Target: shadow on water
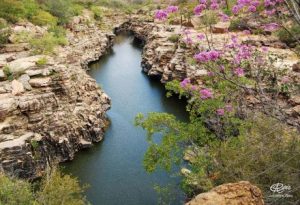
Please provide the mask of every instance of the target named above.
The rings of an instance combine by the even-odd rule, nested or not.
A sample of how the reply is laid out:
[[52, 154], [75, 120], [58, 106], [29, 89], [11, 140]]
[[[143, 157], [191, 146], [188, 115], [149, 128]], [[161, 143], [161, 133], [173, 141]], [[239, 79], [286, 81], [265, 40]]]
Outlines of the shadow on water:
[[[146, 173], [142, 165], [143, 157], [148, 145], [145, 139], [146, 134], [142, 129], [134, 126], [134, 118], [140, 112], [146, 114], [149, 112], [167, 112], [173, 114], [179, 119], [187, 121], [188, 115], [185, 109], [185, 102], [180, 101], [176, 98], [166, 98], [164, 87], [160, 82], [149, 79], [145, 74], [141, 72], [141, 55], [142, 49], [139, 42], [134, 40], [133, 36], [123, 35], [119, 35], [116, 39], [115, 44], [111, 52], [105, 56], [99, 61], [90, 65], [90, 69], [89, 73], [101, 86], [112, 99], [112, 108], [108, 113], [111, 123], [105, 134], [105, 140], [90, 149], [77, 154], [75, 160], [64, 164], [64, 171], [78, 177], [81, 183], [90, 185], [90, 188], [86, 192], [88, 200], [95, 205], [150, 205], [157, 204], [158, 195], [153, 188], [154, 184], [166, 185], [169, 184], [178, 185], [180, 181], [179, 177], [171, 176], [164, 172], [160, 171], [150, 174]], [[181, 204], [184, 196], [177, 185], [174, 205]]]

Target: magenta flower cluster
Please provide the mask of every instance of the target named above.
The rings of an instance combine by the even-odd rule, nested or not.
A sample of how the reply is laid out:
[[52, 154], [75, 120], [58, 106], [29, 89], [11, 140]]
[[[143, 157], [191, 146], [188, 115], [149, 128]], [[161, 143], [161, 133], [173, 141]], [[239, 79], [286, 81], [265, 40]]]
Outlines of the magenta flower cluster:
[[204, 62], [215, 61], [220, 58], [221, 54], [217, 51], [215, 50], [211, 50], [213, 51], [204, 51], [199, 53], [194, 56], [194, 59], [199, 62]]
[[237, 15], [239, 13], [245, 10], [249, 12], [256, 12], [259, 6], [261, 6], [264, 8], [267, 15], [273, 15], [276, 11], [276, 6], [278, 6], [278, 4], [284, 3], [284, 0], [266, 0], [262, 1], [256, 0], [238, 0], [236, 4], [232, 9], [232, 12]]
[[200, 98], [204, 100], [206, 99], [213, 98], [213, 93], [210, 89], [204, 88], [205, 89], [201, 89], [200, 92]]
[[159, 20], [162, 21], [167, 19], [169, 14], [172, 13], [176, 13], [178, 11], [178, 7], [176, 6], [171, 6], [173, 5], [169, 6], [168, 5], [167, 9], [164, 10], [160, 9], [162, 10], [157, 10], [155, 13], [154, 18]]
[[199, 4], [194, 8], [194, 14], [196, 15], [200, 15], [205, 9], [218, 10], [221, 6], [221, 5], [225, 3], [218, 1], [220, 0], [209, 0], [211, 1], [203, 0], [199, 0]]
[[232, 112], [233, 111], [233, 107], [229, 104], [227, 105], [223, 108], [220, 108], [216, 110], [217, 115], [222, 116], [226, 115], [225, 114], [225, 112]]

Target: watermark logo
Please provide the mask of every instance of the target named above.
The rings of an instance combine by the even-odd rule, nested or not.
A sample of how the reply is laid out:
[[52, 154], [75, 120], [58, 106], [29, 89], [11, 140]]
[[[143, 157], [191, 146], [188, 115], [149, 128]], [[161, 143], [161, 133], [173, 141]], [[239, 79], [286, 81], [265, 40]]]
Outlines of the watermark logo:
[[271, 190], [274, 194], [269, 197], [280, 198], [289, 198], [294, 197], [290, 194], [289, 194], [292, 190], [291, 186], [290, 185], [286, 185], [282, 183], [277, 183], [270, 186], [270, 192]]

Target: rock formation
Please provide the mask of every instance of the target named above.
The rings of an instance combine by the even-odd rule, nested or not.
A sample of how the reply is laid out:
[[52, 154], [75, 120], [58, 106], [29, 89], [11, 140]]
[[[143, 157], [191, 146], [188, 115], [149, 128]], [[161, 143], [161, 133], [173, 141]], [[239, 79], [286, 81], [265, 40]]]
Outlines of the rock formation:
[[234, 183], [230, 183], [221, 185], [214, 188], [211, 191], [197, 195], [196, 197], [186, 204], [187, 205], [264, 205], [264, 203], [262, 193], [260, 189], [246, 181], [240, 181], [242, 182]]
[[[121, 26], [117, 31], [127, 30], [133, 32], [136, 38], [141, 39], [145, 45], [143, 50], [142, 63], [143, 71], [149, 75], [160, 79], [163, 84], [174, 79], [181, 80], [188, 78], [197, 84], [201, 86], [203, 77], [207, 75], [208, 72], [199, 64], [195, 64], [191, 63], [194, 55], [198, 50], [198, 46], [199, 46], [209, 49], [207, 44], [204, 40], [197, 46], [187, 45], [184, 43], [184, 39], [175, 37], [182, 34], [182, 28], [177, 25], [171, 25], [157, 24], [150, 22], [146, 22], [139, 20], [139, 17], [132, 17], [132, 19]], [[299, 59], [295, 53], [281, 45], [282, 43], [275, 37], [259, 35], [246, 35], [241, 32], [234, 34], [239, 36], [239, 39], [244, 43], [250, 44], [254, 46], [266, 46], [272, 54], [279, 56], [284, 56], [284, 58], [278, 58], [275, 64], [279, 69], [288, 69], [290, 77], [296, 84], [300, 82], [300, 75], [298, 71]], [[276, 117], [287, 123], [300, 129], [300, 112], [299, 108], [300, 104], [296, 103], [290, 103], [290, 100], [282, 99], [277, 102], [280, 107], [281, 108], [274, 112], [271, 101], [265, 104], [271, 106], [266, 108], [270, 113], [275, 112]], [[262, 106], [256, 96], [250, 95], [245, 97], [245, 101], [250, 109], [261, 109]], [[227, 33], [217, 32], [212, 34], [211, 34], [215, 47], [223, 45], [224, 38], [228, 38]], [[197, 39], [197, 33], [194, 29], [189, 29], [190, 35], [194, 42], [200, 42]], [[299, 98], [300, 94], [295, 92], [291, 98], [292, 99]], [[217, 23], [215, 27], [219, 26]]]
[[[77, 151], [91, 146], [93, 142], [98, 142], [102, 140], [105, 128], [108, 123], [105, 113], [110, 107], [110, 98], [100, 89], [95, 80], [88, 76], [83, 68], [87, 67], [88, 63], [97, 60], [111, 47], [114, 37], [112, 33], [102, 31], [95, 25], [87, 23], [87, 17], [76, 17], [70, 25], [68, 36], [69, 45], [57, 49], [58, 56], [31, 56], [28, 44], [24, 43], [19, 44], [13, 43], [5, 45], [0, 51], [0, 170], [8, 174], [13, 174], [22, 178], [35, 178], [42, 175], [46, 168], [54, 163], [72, 160]], [[20, 25], [15, 25], [12, 29], [14, 33], [26, 30], [38, 34], [45, 31], [41, 28], [28, 23]], [[43, 65], [38, 61], [44, 61]], [[13, 80], [9, 78], [13, 76]]]

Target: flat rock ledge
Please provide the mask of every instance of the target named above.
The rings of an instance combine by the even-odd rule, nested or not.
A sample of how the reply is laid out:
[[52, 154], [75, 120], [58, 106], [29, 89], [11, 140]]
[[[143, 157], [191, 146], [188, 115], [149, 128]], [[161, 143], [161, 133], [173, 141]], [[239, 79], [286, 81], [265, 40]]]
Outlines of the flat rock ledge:
[[187, 205], [264, 205], [263, 197], [262, 194], [261, 190], [257, 187], [246, 181], [240, 181], [242, 182], [234, 183], [230, 183], [221, 185], [214, 188], [211, 191], [197, 195], [196, 197], [186, 204]]
[[[93, 143], [101, 141], [104, 135], [104, 131], [108, 124], [106, 112], [110, 107], [110, 99], [84, 70], [90, 62], [97, 60], [113, 45], [114, 33], [101, 31], [97, 26], [87, 22], [86, 17], [76, 17], [71, 24], [68, 34], [69, 45], [57, 49], [57, 56], [31, 56], [30, 50], [22, 45], [9, 44], [0, 50], [0, 86], [0, 172], [26, 179], [33, 179], [43, 175], [47, 167], [57, 163], [72, 160], [76, 152], [82, 149], [90, 147]], [[42, 28], [27, 23], [22, 25], [16, 25], [12, 28], [14, 32], [26, 30], [37, 33], [44, 32]], [[15, 77], [12, 82], [4, 75], [7, 65]]]

